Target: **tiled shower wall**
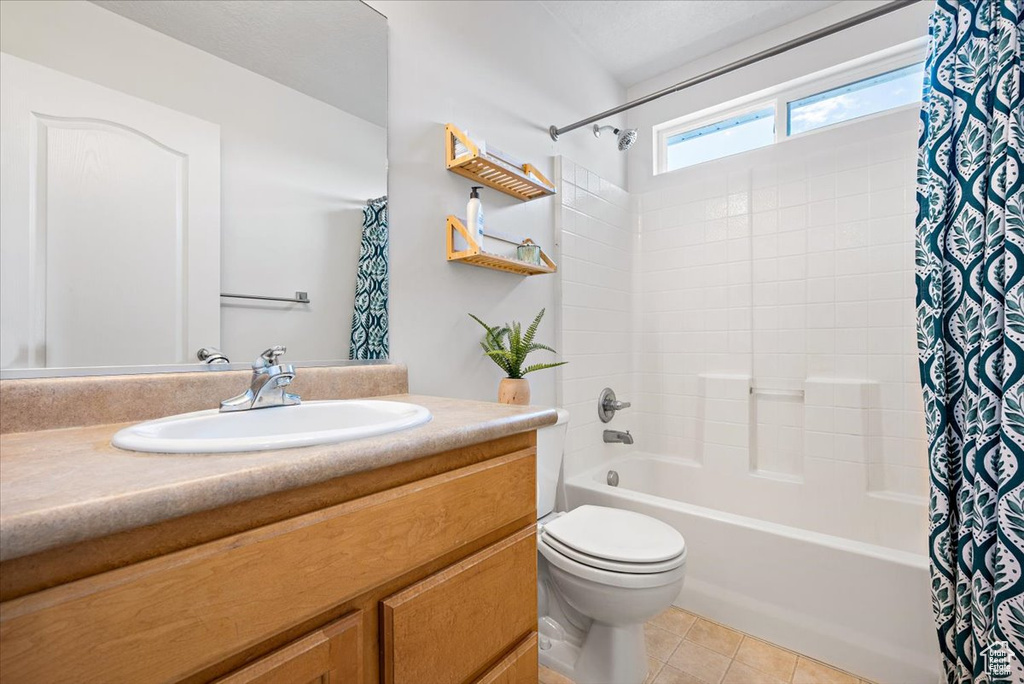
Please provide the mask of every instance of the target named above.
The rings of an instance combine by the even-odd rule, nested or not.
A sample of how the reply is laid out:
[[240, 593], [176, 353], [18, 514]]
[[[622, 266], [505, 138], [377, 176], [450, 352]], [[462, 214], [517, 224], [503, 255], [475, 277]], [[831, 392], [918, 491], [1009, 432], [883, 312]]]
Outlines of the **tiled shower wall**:
[[599, 389], [608, 383], [635, 404], [609, 427], [634, 429], [635, 450], [684, 459], [698, 466], [718, 458], [743, 459], [750, 475], [799, 483], [834, 471], [863, 493], [920, 501], [927, 491], [926, 457], [915, 353], [913, 259], [916, 115], [903, 111], [803, 136], [766, 148], [657, 177], [658, 189], [634, 198], [632, 221], [625, 212], [631, 198], [576, 165], [563, 161], [562, 225], [563, 351], [571, 363], [564, 372], [562, 403], [573, 411], [567, 473], [621, 453], [602, 444], [594, 406]]
[[597, 419], [597, 398], [604, 387], [610, 386], [625, 400], [632, 394], [632, 358], [631, 343], [633, 214], [629, 194], [586, 168], [561, 157], [559, 274], [561, 291], [561, 359], [571, 362], [559, 369], [559, 402], [571, 415], [565, 454], [566, 473], [575, 473], [615, 455], [617, 445], [604, 444], [601, 437], [603, 428], [629, 429], [627, 416], [620, 414], [607, 427]]
[[922, 413], [916, 363], [913, 292], [916, 122], [912, 112], [898, 112], [672, 173], [665, 188], [640, 196], [639, 285], [642, 305], [637, 389], [644, 411], [643, 432], [651, 437], [651, 450], [699, 460], [708, 456], [708, 446], [722, 441], [708, 429], [721, 420], [736, 420], [736, 412], [720, 418], [720, 407], [702, 395], [696, 381], [702, 374], [736, 374], [749, 376], [749, 413], [746, 422], [751, 472], [800, 480], [808, 459], [863, 464], [869, 490], [923, 497], [927, 486]]

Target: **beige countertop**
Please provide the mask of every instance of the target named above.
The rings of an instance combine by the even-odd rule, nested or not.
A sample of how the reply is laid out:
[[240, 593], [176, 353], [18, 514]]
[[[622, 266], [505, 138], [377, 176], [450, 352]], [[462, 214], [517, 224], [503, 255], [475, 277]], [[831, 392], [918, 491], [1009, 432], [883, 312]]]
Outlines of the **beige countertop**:
[[18, 557], [268, 495], [451, 450], [550, 425], [556, 421], [555, 409], [413, 395], [393, 395], [379, 399], [411, 402], [428, 408], [433, 416], [429, 424], [378, 437], [333, 444], [260, 452], [217, 454], [155, 454], [126, 451], [110, 446], [112, 435], [130, 422], [0, 435], [0, 562]]

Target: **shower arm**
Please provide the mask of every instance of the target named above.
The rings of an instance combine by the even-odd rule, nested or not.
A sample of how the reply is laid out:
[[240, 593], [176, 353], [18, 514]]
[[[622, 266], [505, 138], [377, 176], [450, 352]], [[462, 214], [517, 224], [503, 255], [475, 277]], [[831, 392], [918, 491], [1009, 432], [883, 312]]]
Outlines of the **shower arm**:
[[563, 127], [550, 126], [549, 133], [552, 139], [557, 141], [560, 135], [607, 118], [718, 77], [796, 48], [914, 4], [922, 0], [894, 0], [883, 5], [767, 49], [678, 83], [640, 98]]

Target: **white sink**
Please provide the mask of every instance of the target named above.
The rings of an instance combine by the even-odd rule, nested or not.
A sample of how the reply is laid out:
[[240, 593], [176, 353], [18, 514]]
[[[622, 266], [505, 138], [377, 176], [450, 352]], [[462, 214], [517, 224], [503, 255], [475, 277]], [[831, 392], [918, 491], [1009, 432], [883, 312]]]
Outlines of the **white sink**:
[[178, 415], [137, 424], [124, 429], [114, 435], [112, 445], [123, 449], [146, 452], [175, 453], [208, 453], [256, 451], [333, 443], [381, 435], [421, 425], [431, 420], [431, 412], [424, 407], [407, 403], [373, 400], [346, 400], [342, 401], [311, 401], [296, 405], [223, 413], [215, 409]]

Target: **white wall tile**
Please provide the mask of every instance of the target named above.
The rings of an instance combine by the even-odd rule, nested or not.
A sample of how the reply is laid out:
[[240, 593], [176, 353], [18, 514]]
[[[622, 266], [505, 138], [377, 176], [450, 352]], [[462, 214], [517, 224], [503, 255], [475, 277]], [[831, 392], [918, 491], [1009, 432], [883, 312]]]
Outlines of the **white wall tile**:
[[[615, 418], [614, 428], [636, 427], [637, 449], [695, 463], [694, 475], [724, 496], [723, 508], [745, 506], [744, 498], [774, 501], [769, 515], [781, 518], [787, 510], [813, 511], [812, 526], [865, 539], [895, 539], [899, 535], [875, 524], [880, 491], [913, 498], [926, 494], [927, 478], [920, 391], [917, 385], [913, 295], [914, 130], [893, 127], [890, 134], [854, 138], [850, 135], [808, 136], [801, 147], [787, 143], [751, 156], [740, 155], [676, 172], [660, 189], [624, 201], [618, 188], [584, 173], [585, 182], [562, 194], [564, 239], [562, 277], [566, 355], [577, 366], [565, 372], [563, 401], [574, 406], [573, 455], [579, 467], [624, 454], [624, 449], [605, 450], [592, 406], [601, 387], [610, 384], [635, 407]], [[750, 395], [751, 384], [760, 388], [804, 389], [803, 401]], [[795, 488], [786, 499], [763, 498], [778, 481]], [[563, 165], [563, 178], [580, 181], [580, 169]], [[636, 206], [636, 216], [624, 218], [617, 205]]]

